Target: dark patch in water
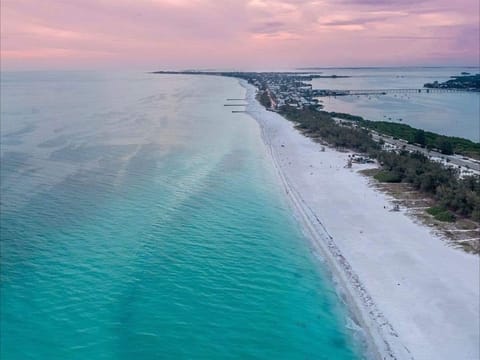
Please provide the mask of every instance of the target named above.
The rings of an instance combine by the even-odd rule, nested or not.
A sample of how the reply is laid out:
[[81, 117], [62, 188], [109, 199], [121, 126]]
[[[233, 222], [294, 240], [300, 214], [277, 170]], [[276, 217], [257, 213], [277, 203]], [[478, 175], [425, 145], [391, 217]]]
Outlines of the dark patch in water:
[[5, 152], [1, 158], [1, 168], [0, 177], [2, 181], [3, 181], [12, 175], [20, 173], [25, 166], [29, 165], [28, 161], [31, 157], [29, 154], [20, 152]]
[[20, 137], [28, 133], [33, 132], [36, 128], [36, 126], [32, 124], [26, 124], [24, 127], [16, 131], [9, 133], [3, 135], [4, 138], [19, 137]]
[[116, 159], [129, 153], [135, 148], [135, 145], [97, 145], [93, 146], [77, 145], [70, 145], [55, 151], [50, 156], [50, 160], [75, 163], [80, 162], [88, 162], [94, 160], [111, 160]]
[[18, 145], [22, 144], [22, 141], [19, 139], [15, 137], [10, 138], [2, 139], [2, 144], [5, 145], [10, 145], [15, 146], [13, 145]]
[[347, 344], [344, 338], [339, 336], [334, 336], [336, 337], [331, 338], [330, 343], [331, 341], [332, 345], [336, 347], [337, 348], [345, 348]]
[[51, 148], [61, 146], [67, 143], [67, 141], [64, 136], [60, 136], [46, 141], [39, 144], [38, 147], [43, 148]]
[[236, 172], [241, 171], [245, 166], [245, 159], [246, 155], [245, 151], [241, 150], [234, 150], [224, 156], [218, 166], [223, 170], [221, 171], [230, 172]]

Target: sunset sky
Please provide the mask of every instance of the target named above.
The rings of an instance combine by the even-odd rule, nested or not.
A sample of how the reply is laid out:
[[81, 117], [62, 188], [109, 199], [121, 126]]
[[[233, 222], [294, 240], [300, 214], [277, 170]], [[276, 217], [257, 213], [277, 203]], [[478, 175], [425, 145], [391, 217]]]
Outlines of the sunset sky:
[[2, 69], [68, 69], [123, 68], [172, 69], [195, 68], [279, 69], [306, 66], [479, 65], [479, 0], [323, 0], [317, 1], [297, 0], [17, 0], [2, 0], [1, 17]]

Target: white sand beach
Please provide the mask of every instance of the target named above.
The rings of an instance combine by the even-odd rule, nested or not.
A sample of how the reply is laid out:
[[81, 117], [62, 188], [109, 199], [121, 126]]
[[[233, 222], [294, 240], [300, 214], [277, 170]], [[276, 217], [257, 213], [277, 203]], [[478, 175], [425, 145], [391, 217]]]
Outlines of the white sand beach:
[[256, 88], [241, 81], [247, 89], [247, 110], [260, 124], [265, 142], [270, 149], [274, 161], [297, 216], [318, 252], [330, 266], [333, 274], [347, 295], [348, 301], [360, 324], [370, 334], [369, 339], [379, 358], [392, 359], [458, 359], [471, 360], [480, 358], [480, 311], [480, 258], [450, 247], [426, 227], [415, 222], [403, 212], [392, 212], [388, 196], [372, 188], [365, 177], [357, 172], [369, 165], [354, 165], [352, 170], [345, 168], [348, 154], [328, 148], [322, 153], [321, 145], [302, 135], [286, 120], [276, 113], [265, 110], [255, 99]]

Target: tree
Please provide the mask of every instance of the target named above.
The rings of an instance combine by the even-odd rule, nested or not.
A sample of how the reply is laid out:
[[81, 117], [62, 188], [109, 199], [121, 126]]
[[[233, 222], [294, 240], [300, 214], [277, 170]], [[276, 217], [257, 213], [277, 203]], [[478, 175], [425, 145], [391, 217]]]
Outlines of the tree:
[[452, 144], [448, 140], [442, 139], [439, 142], [438, 147], [442, 154], [449, 155], [453, 155], [453, 148]]
[[427, 144], [426, 143], [425, 131], [420, 129], [417, 129], [414, 136], [414, 143], [416, 143], [423, 147]]

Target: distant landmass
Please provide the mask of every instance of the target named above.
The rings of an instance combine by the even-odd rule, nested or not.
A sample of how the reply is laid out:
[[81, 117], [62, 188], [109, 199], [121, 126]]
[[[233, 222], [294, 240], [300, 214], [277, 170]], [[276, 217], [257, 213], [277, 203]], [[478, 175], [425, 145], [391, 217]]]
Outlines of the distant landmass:
[[470, 75], [464, 75], [467, 73], [462, 73], [463, 75], [459, 76], [453, 76], [452, 79], [442, 82], [435, 81], [432, 83], [428, 83], [424, 84], [424, 88], [433, 88], [456, 89], [460, 89], [472, 91], [480, 91], [480, 74]]

